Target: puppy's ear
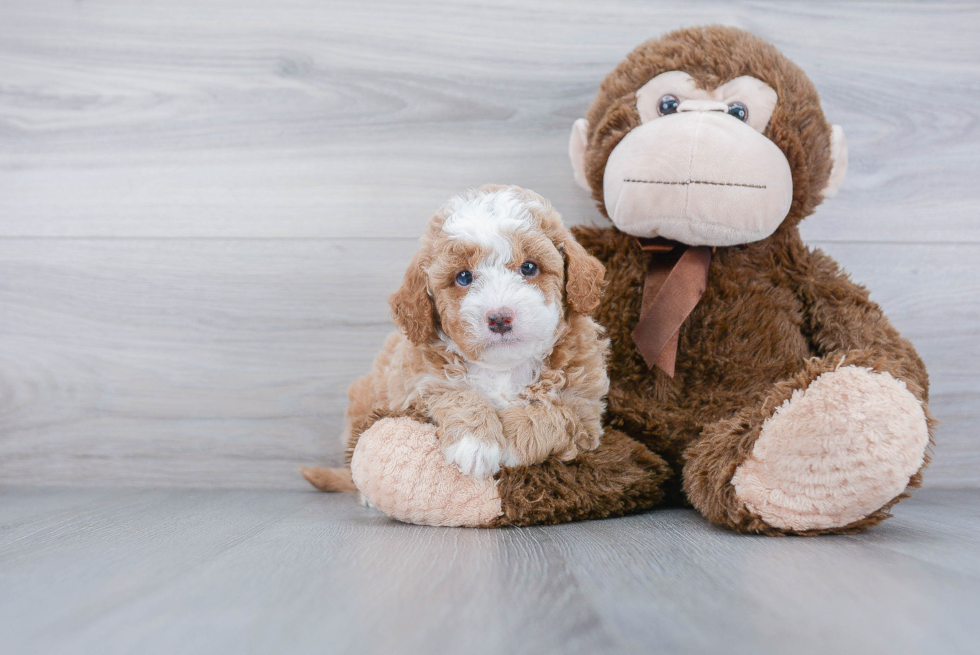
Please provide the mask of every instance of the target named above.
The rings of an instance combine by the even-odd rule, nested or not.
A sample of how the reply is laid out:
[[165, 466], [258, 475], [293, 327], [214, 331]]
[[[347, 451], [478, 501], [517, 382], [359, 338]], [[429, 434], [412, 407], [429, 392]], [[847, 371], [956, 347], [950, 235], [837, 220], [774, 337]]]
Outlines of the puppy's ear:
[[433, 340], [436, 335], [433, 303], [428, 293], [426, 273], [424, 267], [424, 253], [421, 249], [413, 257], [404, 277], [403, 283], [400, 289], [390, 296], [389, 302], [394, 322], [407, 336], [413, 344], [421, 346]]
[[605, 270], [603, 264], [596, 258], [588, 254], [581, 244], [577, 242], [571, 234], [567, 233], [563, 249], [566, 262], [566, 292], [567, 302], [573, 311], [583, 314], [591, 314], [596, 311], [600, 303], [603, 286]]

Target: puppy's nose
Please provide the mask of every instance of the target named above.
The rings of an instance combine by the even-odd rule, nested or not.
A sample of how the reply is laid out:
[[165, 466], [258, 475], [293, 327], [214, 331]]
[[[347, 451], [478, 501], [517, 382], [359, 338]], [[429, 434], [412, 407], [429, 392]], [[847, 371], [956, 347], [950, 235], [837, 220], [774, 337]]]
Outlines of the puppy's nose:
[[512, 323], [514, 319], [514, 311], [508, 308], [499, 308], [488, 311], [486, 317], [487, 323], [490, 331], [499, 334], [503, 334], [512, 330]]

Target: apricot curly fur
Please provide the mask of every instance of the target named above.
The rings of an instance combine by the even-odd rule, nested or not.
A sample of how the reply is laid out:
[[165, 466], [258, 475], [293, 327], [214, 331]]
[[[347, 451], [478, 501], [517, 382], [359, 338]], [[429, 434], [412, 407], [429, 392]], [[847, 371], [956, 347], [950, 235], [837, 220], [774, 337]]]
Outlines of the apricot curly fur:
[[[383, 417], [405, 416], [435, 425], [442, 448], [467, 435], [474, 435], [512, 454], [520, 464], [539, 463], [552, 454], [564, 461], [597, 447], [603, 435], [601, 418], [609, 382], [606, 373], [607, 338], [590, 316], [599, 305], [605, 268], [579, 245], [549, 203], [539, 195], [518, 187], [489, 185], [464, 193], [463, 202], [499, 193], [519, 196], [529, 216], [526, 228], [506, 236], [511, 242], [518, 267], [524, 256], [534, 257], [539, 271], [530, 281], [559, 313], [550, 352], [544, 352], [537, 379], [520, 391], [520, 397], [505, 408], [495, 408], [490, 401], [466, 384], [469, 345], [460, 340], [474, 331], [459, 313], [463, 297], [454, 284], [445, 285], [444, 280], [455, 278], [459, 257], [481, 260], [487, 256], [481, 244], [461, 244], [442, 229], [456, 206], [452, 200], [429, 220], [420, 248], [413, 257], [400, 288], [390, 298], [393, 319], [400, 331], [390, 334], [370, 371], [350, 386], [344, 439], [348, 466], [361, 433]], [[302, 472], [315, 487], [325, 491], [350, 490], [343, 471], [307, 467]]]

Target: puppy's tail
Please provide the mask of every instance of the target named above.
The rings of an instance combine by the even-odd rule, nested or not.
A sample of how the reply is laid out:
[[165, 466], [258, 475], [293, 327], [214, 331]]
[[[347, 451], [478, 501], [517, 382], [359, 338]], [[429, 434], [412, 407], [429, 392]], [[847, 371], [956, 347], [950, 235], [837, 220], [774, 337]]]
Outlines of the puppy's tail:
[[350, 468], [303, 467], [299, 470], [305, 478], [316, 488], [325, 492], [356, 492], [358, 491], [353, 482], [351, 476]]

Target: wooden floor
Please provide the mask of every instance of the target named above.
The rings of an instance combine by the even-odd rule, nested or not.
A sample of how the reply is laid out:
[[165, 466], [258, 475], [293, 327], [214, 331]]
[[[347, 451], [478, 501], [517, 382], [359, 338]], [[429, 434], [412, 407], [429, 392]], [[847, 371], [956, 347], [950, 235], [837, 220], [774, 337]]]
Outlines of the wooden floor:
[[589, 653], [875, 654], [980, 653], [980, 490], [928, 490], [898, 506], [894, 519], [863, 535], [820, 538], [743, 537], [713, 528], [691, 510], [664, 510], [627, 518], [543, 528], [491, 530], [425, 528], [392, 522], [350, 497], [291, 491], [35, 489], [0, 489], [0, 649], [1, 653], [156, 654], [280, 653], [558, 654]]

